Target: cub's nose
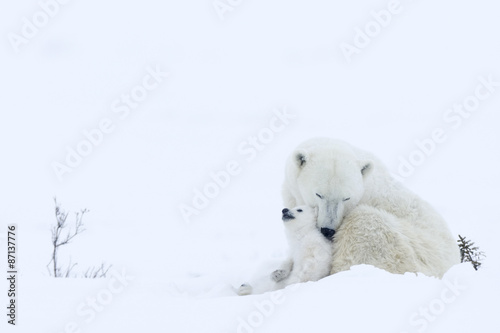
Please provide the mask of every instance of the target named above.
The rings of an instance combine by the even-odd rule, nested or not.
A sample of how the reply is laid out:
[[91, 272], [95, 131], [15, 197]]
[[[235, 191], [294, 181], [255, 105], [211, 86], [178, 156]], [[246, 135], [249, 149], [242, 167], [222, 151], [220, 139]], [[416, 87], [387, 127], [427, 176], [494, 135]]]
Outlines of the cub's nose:
[[285, 214], [290, 211], [289, 210], [288, 208], [284, 208], [282, 211], [283, 214]]

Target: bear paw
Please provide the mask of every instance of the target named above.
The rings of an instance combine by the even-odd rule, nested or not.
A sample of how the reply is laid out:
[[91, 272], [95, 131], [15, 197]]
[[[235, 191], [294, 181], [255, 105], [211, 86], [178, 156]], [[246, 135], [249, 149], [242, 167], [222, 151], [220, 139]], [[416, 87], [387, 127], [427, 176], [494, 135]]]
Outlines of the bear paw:
[[286, 278], [289, 274], [289, 271], [284, 270], [282, 269], [278, 269], [271, 273], [271, 279], [275, 282], [279, 282]]
[[250, 295], [252, 292], [252, 286], [248, 284], [243, 284], [238, 288], [237, 293], [240, 296]]

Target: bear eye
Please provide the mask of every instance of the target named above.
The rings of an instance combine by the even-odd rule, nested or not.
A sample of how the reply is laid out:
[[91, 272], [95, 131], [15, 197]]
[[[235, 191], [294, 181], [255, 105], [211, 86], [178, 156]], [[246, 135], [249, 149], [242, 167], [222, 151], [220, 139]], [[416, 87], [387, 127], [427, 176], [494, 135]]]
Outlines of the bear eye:
[[302, 209], [298, 209], [297, 212], [302, 212], [303, 210]]
[[347, 201], [350, 200], [350, 197], [346, 197], [348, 198], [344, 198], [343, 201]]
[[323, 198], [320, 194], [316, 193], [316, 197], [317, 195], [321, 200]]

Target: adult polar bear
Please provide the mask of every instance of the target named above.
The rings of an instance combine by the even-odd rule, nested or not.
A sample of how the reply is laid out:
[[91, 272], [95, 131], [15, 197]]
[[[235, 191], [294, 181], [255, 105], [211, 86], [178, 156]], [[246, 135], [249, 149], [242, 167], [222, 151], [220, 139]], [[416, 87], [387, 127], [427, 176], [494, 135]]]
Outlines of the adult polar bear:
[[302, 143], [292, 152], [286, 165], [285, 176], [282, 193], [285, 207], [295, 207], [301, 205], [309, 205], [318, 208], [317, 226], [327, 238], [335, 237], [333, 244], [333, 258], [331, 274], [348, 269], [355, 264], [370, 264], [393, 273], [420, 272], [430, 276], [441, 277], [453, 265], [459, 263], [459, 249], [444, 220], [431, 206], [391, 177], [390, 173], [375, 156], [341, 141], [327, 138], [315, 138]]

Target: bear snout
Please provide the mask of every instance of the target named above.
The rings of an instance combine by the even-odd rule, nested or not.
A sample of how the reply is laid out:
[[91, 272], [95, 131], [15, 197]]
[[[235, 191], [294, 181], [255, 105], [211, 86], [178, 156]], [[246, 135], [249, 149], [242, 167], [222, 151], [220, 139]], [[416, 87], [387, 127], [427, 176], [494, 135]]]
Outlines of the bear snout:
[[321, 228], [321, 232], [327, 239], [332, 240], [335, 233], [335, 230], [327, 228]]
[[282, 211], [283, 217], [282, 215], [282, 220], [285, 221], [292, 219], [294, 219], [295, 218], [288, 208], [284, 208]]

